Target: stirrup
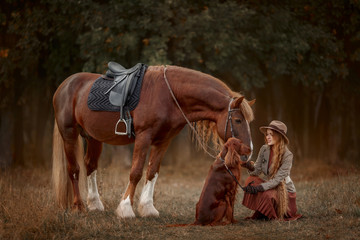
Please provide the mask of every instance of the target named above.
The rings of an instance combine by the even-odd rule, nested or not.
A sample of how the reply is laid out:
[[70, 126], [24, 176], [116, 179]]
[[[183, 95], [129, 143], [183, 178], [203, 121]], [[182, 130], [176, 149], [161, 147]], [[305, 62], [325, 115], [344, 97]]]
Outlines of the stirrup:
[[[126, 120], [124, 119], [119, 119], [115, 127], [115, 134], [118, 135], [127, 135], [128, 133], [128, 125]], [[117, 131], [118, 125], [118, 124], [122, 122], [126, 123], [125, 124], [126, 129], [125, 132], [121, 132]]]

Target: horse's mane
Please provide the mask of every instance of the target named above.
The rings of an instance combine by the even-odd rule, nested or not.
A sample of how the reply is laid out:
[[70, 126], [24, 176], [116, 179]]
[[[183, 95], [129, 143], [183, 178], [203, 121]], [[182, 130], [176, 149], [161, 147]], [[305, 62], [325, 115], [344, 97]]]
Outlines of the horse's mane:
[[[224, 143], [223, 141], [218, 134], [217, 130], [216, 123], [208, 120], [201, 120], [196, 122], [192, 123], [194, 127], [196, 132], [192, 134], [192, 140], [196, 142], [199, 149], [201, 148], [208, 147], [210, 143], [211, 145], [212, 143], [212, 149], [217, 152], [220, 151]], [[240, 108], [246, 120], [250, 123], [254, 118], [254, 114], [252, 109], [245, 97], [241, 104]], [[235, 92], [232, 92], [232, 97], [242, 97], [243, 95], [239, 93]], [[199, 144], [197, 140], [195, 135], [196, 133], [199, 137], [200, 142]], [[204, 151], [208, 151], [210, 150], [204, 149]]]

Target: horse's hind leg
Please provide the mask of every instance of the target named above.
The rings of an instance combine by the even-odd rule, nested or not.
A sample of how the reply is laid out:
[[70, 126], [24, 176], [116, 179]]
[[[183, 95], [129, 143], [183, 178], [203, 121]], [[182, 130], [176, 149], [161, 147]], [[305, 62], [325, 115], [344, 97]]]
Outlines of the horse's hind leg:
[[159, 216], [159, 213], [154, 206], [153, 198], [155, 185], [159, 173], [160, 163], [165, 153], [170, 141], [161, 143], [161, 145], [156, 145], [152, 147], [149, 159], [149, 165], [147, 171], [146, 181], [142, 191], [138, 208], [139, 212], [142, 217], [153, 216]]
[[99, 210], [103, 211], [104, 209], [103, 203], [101, 202], [97, 187], [96, 176], [98, 164], [98, 160], [100, 156], [102, 149], [102, 143], [91, 138], [86, 138], [87, 144], [87, 151], [85, 157], [85, 161], [87, 172], [88, 189], [87, 204], [90, 211], [95, 210]]
[[[81, 197], [79, 187], [79, 177], [80, 167], [76, 159], [82, 156], [79, 156], [80, 151], [82, 155], [82, 147], [81, 143], [78, 139], [79, 133], [74, 129], [68, 129], [64, 136], [64, 148], [68, 164], [67, 166], [68, 174], [72, 183], [73, 191], [74, 195], [73, 202], [73, 210], [78, 211], [84, 211], [84, 206]], [[81, 161], [84, 159], [78, 159]]]

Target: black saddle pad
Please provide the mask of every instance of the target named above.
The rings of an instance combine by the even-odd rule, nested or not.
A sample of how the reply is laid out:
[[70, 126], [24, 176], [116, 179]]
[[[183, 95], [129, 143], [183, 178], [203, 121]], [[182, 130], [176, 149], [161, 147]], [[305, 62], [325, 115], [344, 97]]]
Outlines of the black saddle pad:
[[[112, 112], [120, 111], [120, 107], [111, 104], [109, 100], [109, 94], [104, 94], [108, 89], [113, 86], [114, 82], [112, 79], [109, 79], [104, 76], [101, 76], [95, 81], [90, 91], [88, 98], [88, 106], [90, 110], [97, 111], [114, 111]], [[135, 86], [133, 94], [129, 96], [125, 104], [124, 108], [125, 112], [127, 110], [131, 111], [135, 109], [139, 101], [141, 91], [142, 81], [144, 75], [148, 66], [144, 65], [140, 72], [139, 78]]]

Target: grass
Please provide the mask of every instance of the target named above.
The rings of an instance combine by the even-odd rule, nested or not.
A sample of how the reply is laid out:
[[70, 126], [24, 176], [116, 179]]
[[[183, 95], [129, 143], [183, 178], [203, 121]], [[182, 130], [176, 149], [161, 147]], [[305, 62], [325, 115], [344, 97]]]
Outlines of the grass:
[[[320, 163], [304, 162], [296, 164], [292, 175], [297, 189], [297, 198], [298, 212], [304, 215], [300, 220], [291, 222], [243, 220], [253, 212], [241, 205], [243, 193], [239, 191], [234, 215], [238, 222], [232, 225], [213, 227], [190, 226], [182, 227], [165, 227], [169, 224], [193, 223], [195, 215], [195, 205], [199, 197], [211, 161], [200, 161], [177, 164], [176, 167], [168, 165], [163, 166], [155, 189], [155, 205], [161, 214], [159, 218], [137, 218], [129, 220], [119, 220], [115, 214], [115, 210], [126, 187], [129, 169], [122, 168], [119, 163], [106, 166], [100, 166], [98, 173], [98, 182], [100, 194], [105, 207], [104, 213], [99, 211], [82, 213], [74, 213], [62, 210], [55, 206], [51, 186], [51, 171], [46, 168], [24, 169], [14, 169], [0, 172], [0, 239], [360, 239], [360, 175], [358, 170], [353, 168], [345, 168], [351, 171]], [[136, 193], [135, 212], [140, 190], [143, 185], [142, 180]], [[311, 171], [311, 169], [321, 169], [321, 174], [317, 171]], [[247, 177], [245, 172], [243, 178]]]

